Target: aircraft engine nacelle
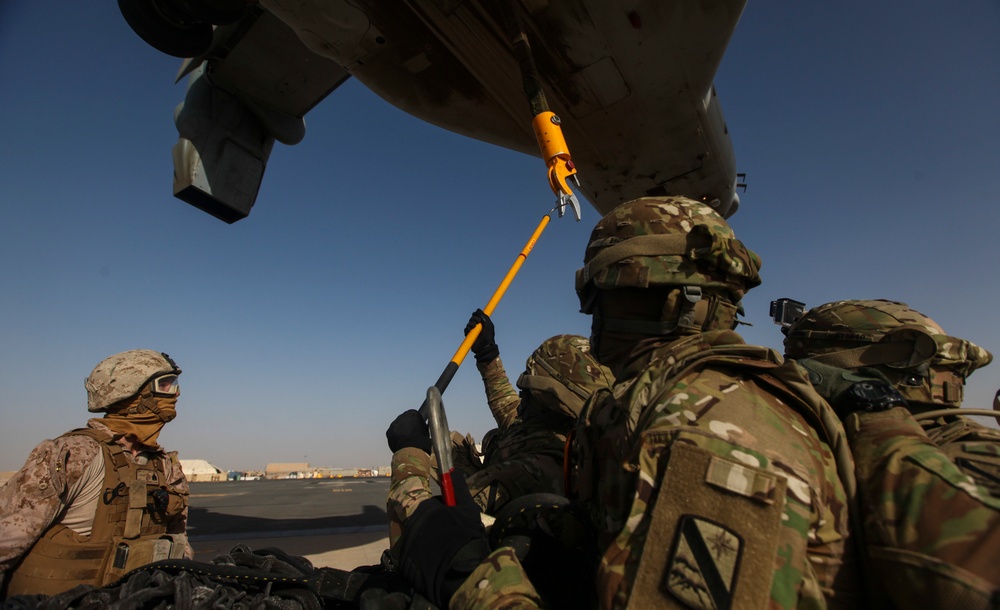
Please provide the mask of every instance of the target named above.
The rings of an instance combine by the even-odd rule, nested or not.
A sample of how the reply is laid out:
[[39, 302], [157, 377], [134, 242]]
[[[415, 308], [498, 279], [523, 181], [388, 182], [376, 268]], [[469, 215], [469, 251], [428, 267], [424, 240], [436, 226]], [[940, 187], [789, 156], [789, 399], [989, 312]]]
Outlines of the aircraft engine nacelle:
[[173, 189], [175, 197], [230, 224], [247, 216], [254, 204], [275, 139], [251, 110], [236, 97], [211, 84], [204, 75], [204, 68], [200, 67], [191, 74], [186, 99], [175, 109], [175, 122], [180, 138], [173, 148], [174, 178]]
[[206, 52], [212, 43], [214, 25], [232, 24], [240, 20], [248, 7], [245, 0], [201, 0], [194, 2], [183, 0], [118, 0], [119, 9], [128, 24], [144, 41], [164, 53], [181, 58], [193, 57]]

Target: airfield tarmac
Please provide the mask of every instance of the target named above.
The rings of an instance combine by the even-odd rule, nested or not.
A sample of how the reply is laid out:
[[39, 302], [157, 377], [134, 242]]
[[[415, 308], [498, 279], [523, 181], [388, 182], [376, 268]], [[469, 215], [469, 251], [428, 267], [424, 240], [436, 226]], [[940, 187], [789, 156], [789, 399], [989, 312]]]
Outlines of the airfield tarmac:
[[358, 566], [378, 564], [383, 550], [388, 548], [388, 524], [385, 503], [390, 481], [387, 477], [372, 478], [273, 480], [190, 483], [188, 534], [197, 561], [207, 562], [238, 544], [244, 544], [255, 550], [270, 547], [307, 558], [317, 567], [330, 567], [348, 570]]

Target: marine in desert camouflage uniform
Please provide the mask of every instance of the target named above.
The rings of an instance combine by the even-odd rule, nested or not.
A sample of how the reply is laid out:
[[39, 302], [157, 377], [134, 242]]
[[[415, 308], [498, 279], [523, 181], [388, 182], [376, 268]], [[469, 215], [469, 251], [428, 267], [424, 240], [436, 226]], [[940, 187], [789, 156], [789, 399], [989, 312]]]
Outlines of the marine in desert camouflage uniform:
[[885, 380], [906, 400], [905, 407], [886, 405], [885, 410], [842, 412], [856, 463], [869, 553], [874, 568], [892, 600], [900, 607], [941, 607], [988, 608], [1000, 599], [1000, 432], [964, 417], [961, 408], [965, 379], [977, 369], [990, 363], [993, 355], [973, 343], [947, 335], [937, 323], [904, 304], [880, 299], [830, 302], [810, 310], [786, 330], [785, 353], [813, 371], [816, 386], [836, 403], [837, 388], [847, 372]]
[[[683, 197], [646, 198], [621, 205], [602, 219], [593, 232], [576, 283], [583, 311], [593, 315], [592, 352], [618, 377], [614, 390], [596, 392], [584, 408], [577, 432], [577, 492], [601, 533], [596, 583], [602, 608], [858, 608], [860, 592], [848, 510], [853, 490], [853, 467], [839, 420], [797, 367], [784, 364], [777, 352], [747, 345], [732, 331], [744, 292], [759, 284], [759, 258], [736, 240], [725, 221], [706, 205]], [[450, 608], [503, 608], [502, 592], [487, 562], [481, 562], [450, 599]], [[510, 565], [505, 575], [509, 588], [527, 585]], [[514, 602], [529, 608], [533, 597], [523, 593]]]
[[[16, 595], [39, 593], [53, 595], [79, 584], [104, 585], [119, 576], [155, 544], [162, 557], [149, 553], [149, 560], [193, 555], [184, 535], [186, 529], [188, 485], [175, 452], [168, 453], [156, 443], [160, 428], [174, 417], [180, 369], [165, 355], [149, 350], [133, 350], [104, 359], [86, 380], [89, 412], [106, 412], [103, 419], [89, 419], [86, 427], [40, 443], [29, 456], [24, 466], [0, 490], [0, 564], [5, 594]], [[123, 544], [131, 554], [115, 550]], [[158, 539], [143, 546], [137, 542]], [[128, 476], [137, 477], [135, 486]]]

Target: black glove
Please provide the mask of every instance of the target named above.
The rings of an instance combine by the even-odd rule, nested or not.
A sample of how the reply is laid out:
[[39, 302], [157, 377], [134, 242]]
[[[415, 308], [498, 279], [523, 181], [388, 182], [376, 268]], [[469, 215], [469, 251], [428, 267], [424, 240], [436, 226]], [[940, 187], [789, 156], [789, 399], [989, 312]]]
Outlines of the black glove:
[[427, 423], [417, 410], [410, 409], [399, 415], [390, 425], [386, 432], [389, 448], [394, 453], [399, 450], [408, 447], [418, 448], [430, 454], [432, 444]]
[[447, 507], [439, 496], [424, 500], [403, 524], [403, 533], [399, 541], [400, 569], [405, 579], [419, 592], [440, 608], [447, 608], [453, 595], [471, 573], [491, 552], [480, 516], [481, 512], [471, 495], [463, 474], [454, 470], [452, 476], [457, 506]]
[[808, 372], [809, 380], [818, 393], [826, 399], [841, 419], [856, 411], [871, 412], [883, 411], [898, 406], [907, 406], [906, 401], [884, 375], [875, 368], [861, 368], [856, 371], [840, 368], [819, 362], [813, 359], [805, 358], [796, 361]]
[[465, 336], [478, 324], [482, 324], [482, 329], [479, 335], [473, 344], [471, 348], [475, 356], [476, 362], [480, 364], [487, 364], [499, 357], [499, 349], [495, 342], [495, 330], [492, 321], [488, 315], [484, 313], [482, 309], [477, 309], [472, 315], [464, 330]]

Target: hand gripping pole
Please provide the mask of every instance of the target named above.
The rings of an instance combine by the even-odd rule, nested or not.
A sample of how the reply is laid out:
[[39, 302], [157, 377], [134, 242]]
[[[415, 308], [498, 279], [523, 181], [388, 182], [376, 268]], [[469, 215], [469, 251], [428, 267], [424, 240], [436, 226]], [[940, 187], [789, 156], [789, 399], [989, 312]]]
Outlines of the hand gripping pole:
[[[454, 492], [451, 486], [451, 473], [452, 469], [451, 458], [450, 435], [440, 398], [448, 386], [482, 330], [482, 324], [477, 324], [467, 335], [437, 381], [428, 392], [428, 396], [421, 406], [419, 412], [429, 423], [433, 447], [436, 454], [441, 475], [442, 494], [447, 505], [454, 506]], [[551, 219], [549, 212], [542, 219], [486, 305], [483, 310], [487, 315], [491, 315], [517, 273]], [[436, 405], [432, 405], [431, 389], [436, 392]], [[435, 410], [440, 413], [435, 415]]]

